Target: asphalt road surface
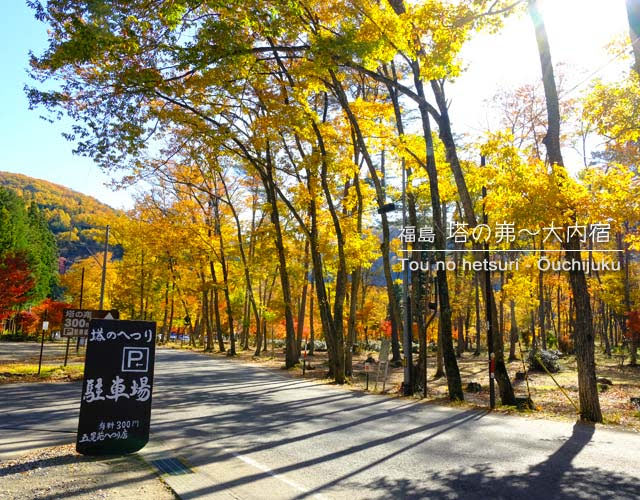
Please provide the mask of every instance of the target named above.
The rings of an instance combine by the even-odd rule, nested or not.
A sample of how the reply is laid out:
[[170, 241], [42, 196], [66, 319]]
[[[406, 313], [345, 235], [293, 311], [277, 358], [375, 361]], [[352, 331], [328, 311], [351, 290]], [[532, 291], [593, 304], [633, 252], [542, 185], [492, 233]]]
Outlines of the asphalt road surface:
[[[640, 435], [628, 432], [620, 432], [569, 423], [506, 416], [421, 404], [404, 399], [364, 394], [273, 374], [263, 369], [185, 352], [161, 350], [157, 352], [151, 441], [146, 450], [148, 460], [157, 456], [181, 458], [191, 471], [182, 478], [180, 495], [184, 498], [358, 498], [507, 499], [640, 498]], [[0, 386], [0, 461], [32, 447], [69, 442], [74, 439], [81, 388], [79, 383], [63, 384], [15, 384]]]
[[[40, 342], [0, 342], [0, 370], [2, 363], [38, 363], [40, 351]], [[43, 364], [53, 364], [60, 365], [65, 356], [66, 344], [66, 340], [56, 340], [55, 342], [45, 341], [43, 351]], [[70, 341], [69, 356], [69, 360], [76, 355], [76, 337]], [[81, 355], [84, 355], [84, 348], [82, 345], [77, 352]]]

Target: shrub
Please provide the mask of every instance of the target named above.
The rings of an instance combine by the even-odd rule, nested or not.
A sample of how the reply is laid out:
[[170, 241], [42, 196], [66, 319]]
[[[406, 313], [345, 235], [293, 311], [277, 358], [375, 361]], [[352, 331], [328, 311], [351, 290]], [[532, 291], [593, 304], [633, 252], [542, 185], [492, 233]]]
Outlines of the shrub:
[[28, 341], [30, 338], [26, 335], [20, 332], [12, 333], [10, 331], [6, 331], [0, 334], [0, 341]]
[[314, 351], [322, 352], [327, 351], [327, 347], [326, 342], [322, 341], [315, 340], [314, 343]]
[[364, 350], [369, 351], [374, 351], [379, 352], [381, 347], [381, 342], [379, 341], [369, 341], [368, 343], [364, 344]]
[[557, 338], [556, 337], [554, 333], [550, 331], [549, 331], [547, 332], [546, 333], [546, 338], [548, 347], [552, 348], [555, 347], [559, 347]]
[[558, 344], [559, 350], [565, 354], [574, 354], [574, 344], [572, 339], [568, 335], [564, 335], [559, 338]]
[[550, 373], [556, 373], [560, 371], [560, 366], [558, 362], [559, 356], [552, 351], [537, 349], [533, 349], [529, 352], [528, 359], [528, 363], [530, 371], [544, 371], [545, 367]]

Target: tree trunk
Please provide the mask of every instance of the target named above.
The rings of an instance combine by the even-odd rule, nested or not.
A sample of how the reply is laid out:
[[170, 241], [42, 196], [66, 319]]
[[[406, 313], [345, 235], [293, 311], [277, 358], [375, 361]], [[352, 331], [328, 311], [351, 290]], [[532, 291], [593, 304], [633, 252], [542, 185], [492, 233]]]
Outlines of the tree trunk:
[[479, 272], [475, 272], [474, 275], [475, 301], [475, 320], [476, 342], [476, 346], [474, 354], [475, 356], [479, 356], [481, 352], [481, 326], [480, 305], [479, 282]]
[[304, 261], [303, 284], [298, 314], [296, 347], [300, 354], [303, 336], [306, 305], [306, 301], [308, 290], [309, 255], [309, 243], [307, 238], [305, 245], [305, 256]]
[[226, 350], [222, 330], [221, 320], [220, 316], [219, 303], [219, 292], [218, 287], [219, 287], [215, 270], [215, 266], [212, 260], [209, 261], [210, 272], [214, 283], [213, 288], [213, 310], [215, 322], [216, 334], [217, 339], [218, 343], [219, 352], [225, 352]]
[[464, 324], [465, 330], [465, 350], [467, 351], [471, 350], [470, 328], [471, 314], [471, 302], [468, 296], [467, 306], [465, 314]]
[[[422, 367], [414, 378], [415, 384], [426, 387], [427, 380], [425, 380], [427, 359], [427, 331], [424, 294], [423, 289], [426, 285], [426, 277], [424, 273], [417, 272], [411, 274], [411, 313], [418, 327], [419, 349], [419, 355], [417, 366]], [[405, 132], [398, 92], [393, 85], [388, 84], [387, 88], [393, 105], [397, 131], [399, 136], [404, 136]], [[415, 193], [409, 189], [407, 193], [407, 200], [410, 226], [418, 227], [417, 206]], [[417, 253], [421, 259], [428, 254], [420, 252], [424, 247], [423, 243], [418, 240], [413, 243], [413, 251], [408, 257], [415, 261], [414, 257]], [[393, 78], [397, 83], [397, 77], [394, 65], [392, 61], [391, 66], [393, 74]], [[406, 177], [411, 178], [412, 172], [411, 168], [406, 168]], [[426, 169], [426, 165], [421, 166]]]
[[444, 368], [443, 346], [442, 341], [442, 333], [441, 324], [438, 320], [438, 336], [437, 341], [436, 364], [436, 370], [434, 375], [434, 379], [439, 379], [445, 375]]
[[[624, 261], [623, 271], [624, 273], [624, 292], [625, 312], [627, 313], [627, 317], [631, 310], [630, 285], [630, 252], [628, 243], [624, 241], [624, 238], [620, 238], [624, 249], [623, 257]], [[631, 331], [630, 334], [630, 366], [637, 366], [638, 335], [635, 332]], [[625, 232], [629, 234], [629, 227], [628, 222], [625, 222]], [[623, 328], [626, 332], [627, 328], [626, 322], [623, 322]]]
[[601, 330], [602, 341], [604, 345], [604, 352], [610, 359], [611, 355], [611, 346], [609, 341], [608, 332], [608, 324], [606, 312], [605, 308], [606, 308], [604, 301], [600, 300], [600, 315], [602, 322], [602, 332]]
[[169, 281], [167, 280], [165, 284], [165, 293], [163, 313], [163, 324], [161, 332], [160, 341], [161, 343], [165, 342], [168, 335], [167, 324], [168, 311], [169, 295]]
[[[348, 376], [351, 376], [353, 371], [352, 364], [353, 353], [356, 340], [356, 328], [358, 293], [362, 271], [359, 265], [351, 272], [351, 284], [347, 338], [347, 345], [345, 351], [345, 371]], [[363, 199], [360, 187], [359, 176], [357, 172], [354, 176], [354, 186], [357, 202], [356, 206], [357, 214], [357, 233], [362, 234], [362, 228]], [[357, 154], [354, 160], [355, 165], [359, 164]], [[357, 141], [353, 141], [356, 152]]]
[[202, 315], [203, 321], [205, 325], [206, 337], [205, 351], [213, 351], [213, 330], [209, 314], [210, 310], [208, 297], [209, 293], [205, 286], [205, 274], [201, 264], [201, 275], [203, 288], [202, 293]]
[[[386, 213], [381, 214], [383, 240], [381, 246], [381, 250], [383, 261], [383, 267], [387, 289], [387, 294], [391, 312], [392, 334], [391, 342], [392, 352], [392, 363], [397, 363], [401, 361], [398, 337], [398, 329], [402, 324], [400, 308], [395, 292], [390, 259], [390, 235], [388, 218]], [[380, 178], [371, 158], [357, 119], [352, 111], [342, 85], [334, 79], [334, 85], [338, 99], [350, 122], [359, 148], [367, 165], [376, 193], [376, 199], [380, 208], [386, 204], [386, 195]]]
[[[256, 325], [255, 336], [255, 347], [254, 356], [259, 357], [263, 350], [263, 346], [262, 323], [266, 322], [263, 317], [262, 319], [263, 320]], [[263, 287], [262, 282], [259, 283], [258, 290], [258, 294], [261, 301], [261, 304], [265, 304], [266, 291], [267, 287], [267, 281], [265, 278], [264, 287], [264, 294], [263, 291]], [[264, 346], [266, 351], [266, 344], [265, 346]]]
[[248, 341], [251, 319], [250, 320], [251, 312], [247, 291], [245, 290], [244, 298], [243, 303], [243, 308], [242, 331], [240, 341], [242, 350], [246, 350], [248, 347]]
[[504, 339], [505, 328], [504, 313], [504, 286], [505, 282], [504, 275], [504, 271], [500, 271], [500, 283], [501, 289], [500, 289], [499, 314], [499, 326], [498, 335]]
[[[578, 235], [575, 235], [562, 245], [566, 251], [566, 260], [572, 264], [569, 276], [576, 308], [575, 333], [575, 341], [581, 418], [594, 422], [602, 422], [602, 415], [599, 402], [596, 379], [594, 333], [589, 292], [585, 275], [580, 266], [580, 240]], [[548, 121], [547, 135], [542, 142], [546, 145], [549, 163], [564, 166], [560, 142], [560, 108], [553, 68], [550, 48], [545, 25], [536, 0], [529, 0], [529, 12], [534, 25], [540, 58], [547, 109]]]
[[457, 338], [456, 355], [459, 359], [464, 351], [465, 340], [464, 339], [464, 319], [461, 315], [456, 318], [457, 332]]
[[508, 361], [511, 362], [516, 360], [516, 344], [518, 340], [518, 329], [516, 316], [515, 301], [510, 299], [510, 349]]
[[[464, 400], [462, 385], [452, 340], [451, 309], [449, 295], [449, 289], [446, 270], [439, 266], [436, 273], [440, 311], [440, 319], [443, 355], [450, 400]], [[424, 103], [420, 107], [424, 139], [425, 137], [427, 163], [426, 167], [428, 176], [433, 217], [434, 222], [436, 261], [445, 262], [446, 239], [444, 222], [447, 214], [443, 214], [440, 201], [438, 176], [433, 145], [433, 139], [428, 111]], [[418, 95], [424, 98], [424, 90], [419, 75], [419, 63], [413, 62], [414, 83], [418, 91]]]
[[233, 356], [236, 355], [232, 308], [229, 290], [228, 271], [226, 263], [226, 259], [224, 246], [224, 242], [221, 231], [221, 220], [217, 198], [213, 198], [214, 202], [215, 228], [219, 244], [219, 257], [223, 275], [223, 288], [226, 304], [226, 308], [230, 341], [230, 348], [227, 355]]
[[140, 287], [139, 300], [140, 310], [138, 318], [141, 321], [145, 319], [143, 316], [144, 306], [144, 250], [141, 251], [140, 270]]
[[310, 341], [310, 345], [308, 351], [308, 356], [313, 356], [315, 349], [315, 340], [314, 317], [314, 302], [313, 283], [313, 279], [312, 277], [311, 287], [312, 287], [310, 295], [309, 306], [309, 315]]
[[[542, 349], [547, 350], [547, 342], [545, 328], [545, 308], [544, 285], [544, 280], [543, 271], [540, 270], [538, 274], [538, 288], [539, 310], [539, 336], [541, 340], [542, 345]], [[544, 246], [544, 242], [541, 242], [540, 253], [540, 258], [545, 257]]]
[[[449, 113], [449, 104], [446, 98], [444, 88], [444, 81], [432, 80], [431, 85], [440, 114], [434, 117], [437, 121], [440, 137], [445, 147], [448, 162], [452, 170], [458, 193], [462, 204], [465, 221], [473, 228], [478, 224], [473, 208], [473, 202], [469, 193], [457, 153], [457, 149], [453, 135]], [[493, 350], [495, 357], [495, 376], [498, 383], [502, 403], [506, 405], [515, 404], [515, 397], [504, 361], [504, 341], [501, 335], [493, 335]], [[498, 316], [495, 298], [492, 287], [486, 287], [484, 281], [490, 277], [490, 272], [484, 272], [479, 274], [484, 295], [485, 295], [492, 312], [492, 328], [494, 332], [498, 332]], [[482, 260], [481, 252], [475, 252], [474, 257], [478, 260]], [[479, 249], [478, 244], [473, 247]]]
[[561, 334], [562, 336], [561, 323], [561, 286], [559, 282], [557, 289], [557, 301], [556, 299], [557, 307], [557, 331], [558, 339], [559, 341]]
[[[335, 281], [335, 293], [333, 309], [334, 351], [336, 372], [334, 376], [337, 383], [345, 383], [344, 308], [347, 289], [347, 268], [345, 250], [345, 240], [339, 215], [335, 206], [329, 184], [328, 161], [324, 143], [324, 139], [317, 124], [312, 120], [311, 124], [315, 133], [321, 156], [321, 172], [320, 179], [322, 188], [332, 221], [338, 250], [338, 266]], [[342, 87], [335, 75], [331, 73], [334, 85], [340, 88], [339, 92], [343, 94]], [[325, 98], [325, 109], [328, 103]]]
[[172, 282], [172, 289], [170, 305], [169, 321], [167, 335], [166, 340], [165, 338], [165, 343], [169, 340], [171, 333], [173, 324], [174, 314], [174, 300], [175, 282]]
[[356, 342], [356, 325], [357, 303], [358, 291], [361, 272], [361, 268], [358, 266], [351, 274], [351, 283], [349, 305], [349, 312], [347, 336], [347, 341], [345, 351], [345, 374], [348, 376], [352, 376], [353, 372], [352, 364], [354, 347]]
[[284, 239], [281, 226], [275, 186], [275, 181], [271, 156], [270, 149], [267, 149], [266, 173], [265, 186], [271, 209], [271, 221], [273, 225], [275, 234], [275, 243], [278, 259], [281, 285], [281, 289], [283, 297], [285, 318], [286, 340], [285, 368], [290, 368], [296, 365], [299, 361], [298, 353], [295, 342], [295, 331], [294, 326], [290, 284], [284, 245]]

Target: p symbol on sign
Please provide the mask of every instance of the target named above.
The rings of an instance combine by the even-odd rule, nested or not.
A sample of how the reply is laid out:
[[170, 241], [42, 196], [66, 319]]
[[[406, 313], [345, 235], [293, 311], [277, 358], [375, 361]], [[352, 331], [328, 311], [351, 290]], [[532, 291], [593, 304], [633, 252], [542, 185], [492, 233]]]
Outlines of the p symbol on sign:
[[123, 347], [122, 372], [148, 372], [149, 351], [149, 347]]

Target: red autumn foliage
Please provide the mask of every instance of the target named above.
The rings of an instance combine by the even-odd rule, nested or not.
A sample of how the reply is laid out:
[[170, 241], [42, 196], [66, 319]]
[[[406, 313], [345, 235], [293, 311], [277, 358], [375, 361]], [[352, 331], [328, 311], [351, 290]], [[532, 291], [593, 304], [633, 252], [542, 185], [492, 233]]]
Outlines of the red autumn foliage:
[[380, 333], [385, 336], [385, 337], [390, 338], [392, 333], [392, 324], [390, 320], [383, 320], [380, 325]]
[[56, 329], [61, 327], [63, 318], [63, 310], [66, 308], [72, 308], [72, 305], [47, 298], [38, 305], [32, 308], [33, 312], [38, 315], [40, 321], [45, 320], [45, 311], [46, 313], [46, 319], [49, 321], [51, 329]]
[[15, 315], [15, 319], [17, 326], [18, 331], [24, 334], [35, 334], [39, 332], [39, 327], [41, 323], [39, 317], [34, 313], [30, 311], [21, 311]]
[[640, 341], [640, 310], [634, 310], [627, 313], [627, 318], [626, 322], [627, 330], [625, 334], [625, 337], [630, 340]]
[[30, 270], [28, 262], [24, 254], [20, 253], [7, 254], [0, 258], [0, 319], [4, 319], [10, 316], [15, 308], [28, 300], [28, 295], [34, 286], [35, 282]]
[[558, 340], [558, 346], [561, 352], [565, 354], [574, 354], [574, 343], [572, 339], [567, 335], [562, 335]]

